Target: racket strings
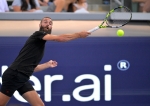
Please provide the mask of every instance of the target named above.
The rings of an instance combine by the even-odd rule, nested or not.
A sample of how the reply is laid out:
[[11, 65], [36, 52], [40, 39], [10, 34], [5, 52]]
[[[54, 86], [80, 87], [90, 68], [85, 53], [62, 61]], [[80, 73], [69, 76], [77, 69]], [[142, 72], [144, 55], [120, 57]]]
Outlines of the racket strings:
[[[115, 9], [113, 13], [111, 13], [109, 18], [107, 20], [107, 24], [110, 26], [114, 26], [118, 27], [123, 25], [129, 22], [129, 21], [131, 17], [131, 13], [129, 9], [125, 8], [117, 8], [119, 9]], [[120, 13], [122, 14], [119, 14]]]

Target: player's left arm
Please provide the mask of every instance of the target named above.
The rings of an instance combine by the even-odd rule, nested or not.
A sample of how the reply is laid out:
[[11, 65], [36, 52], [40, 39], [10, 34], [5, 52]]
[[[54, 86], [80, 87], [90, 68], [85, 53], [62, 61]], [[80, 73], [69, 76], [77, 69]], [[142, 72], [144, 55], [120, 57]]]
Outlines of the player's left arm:
[[37, 66], [34, 70], [34, 72], [38, 72], [44, 70], [48, 68], [53, 68], [57, 66], [57, 62], [55, 61], [51, 60], [47, 62], [42, 64], [37, 65]]

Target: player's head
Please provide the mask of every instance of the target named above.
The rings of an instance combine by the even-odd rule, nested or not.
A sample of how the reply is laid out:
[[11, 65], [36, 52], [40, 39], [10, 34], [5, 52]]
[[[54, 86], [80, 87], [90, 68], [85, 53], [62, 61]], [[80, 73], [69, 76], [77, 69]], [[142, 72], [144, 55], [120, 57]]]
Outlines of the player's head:
[[44, 17], [41, 21], [39, 27], [40, 25], [40, 29], [38, 30], [43, 31], [44, 31], [50, 34], [51, 34], [52, 28], [52, 23], [53, 25], [52, 20], [50, 17]]

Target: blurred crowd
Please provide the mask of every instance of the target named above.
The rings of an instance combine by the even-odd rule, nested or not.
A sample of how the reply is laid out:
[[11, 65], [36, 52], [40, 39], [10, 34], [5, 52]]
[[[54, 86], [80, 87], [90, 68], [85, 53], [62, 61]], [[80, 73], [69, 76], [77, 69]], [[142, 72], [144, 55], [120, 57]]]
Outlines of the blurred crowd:
[[133, 2], [137, 2], [138, 4], [138, 8], [139, 6], [138, 11], [141, 12], [150, 12], [150, 0], [132, 0]]
[[86, 0], [13, 0], [12, 4], [10, 5], [12, 6], [8, 6], [7, 0], [0, 0], [0, 12], [66, 12], [83, 13], [89, 13], [87, 9], [88, 8], [88, 4], [87, 4]]
[[[88, 8], [88, 4], [86, 0], [12, 0], [12, 4], [8, 6], [7, 0], [0, 0], [0, 12], [66, 12], [83, 13], [89, 13]], [[150, 12], [150, 0], [132, 0], [132, 2], [137, 2], [139, 5], [139, 10], [137, 11], [142, 12]], [[109, 1], [107, 0], [102, 0], [105, 1]]]

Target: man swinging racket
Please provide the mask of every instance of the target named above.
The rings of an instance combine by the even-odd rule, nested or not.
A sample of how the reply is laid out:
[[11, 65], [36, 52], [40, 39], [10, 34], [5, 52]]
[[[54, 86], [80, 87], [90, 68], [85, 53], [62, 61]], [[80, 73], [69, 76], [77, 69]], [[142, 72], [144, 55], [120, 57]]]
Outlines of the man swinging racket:
[[51, 34], [52, 28], [52, 19], [48, 17], [45, 17], [41, 20], [40, 25], [40, 30], [33, 33], [28, 39], [23, 47], [20, 51], [19, 54], [14, 61], [8, 68], [4, 73], [2, 77], [2, 85], [0, 91], [0, 106], [6, 106], [6, 105], [15, 91], [17, 90], [22, 96], [22, 97], [30, 103], [30, 105], [35, 106], [44, 106], [44, 104], [39, 96], [32, 86], [28, 81], [30, 77], [33, 73], [34, 72], [40, 71], [50, 67], [52, 68], [57, 66], [57, 62], [52, 60], [51, 60], [48, 62], [41, 64], [39, 64], [43, 56], [44, 52], [45, 45], [46, 41], [51, 41], [64, 42], [73, 40], [79, 38], [86, 38], [89, 34], [90, 36], [90, 32], [86, 32], [86, 31], [69, 34], [55, 35]]

